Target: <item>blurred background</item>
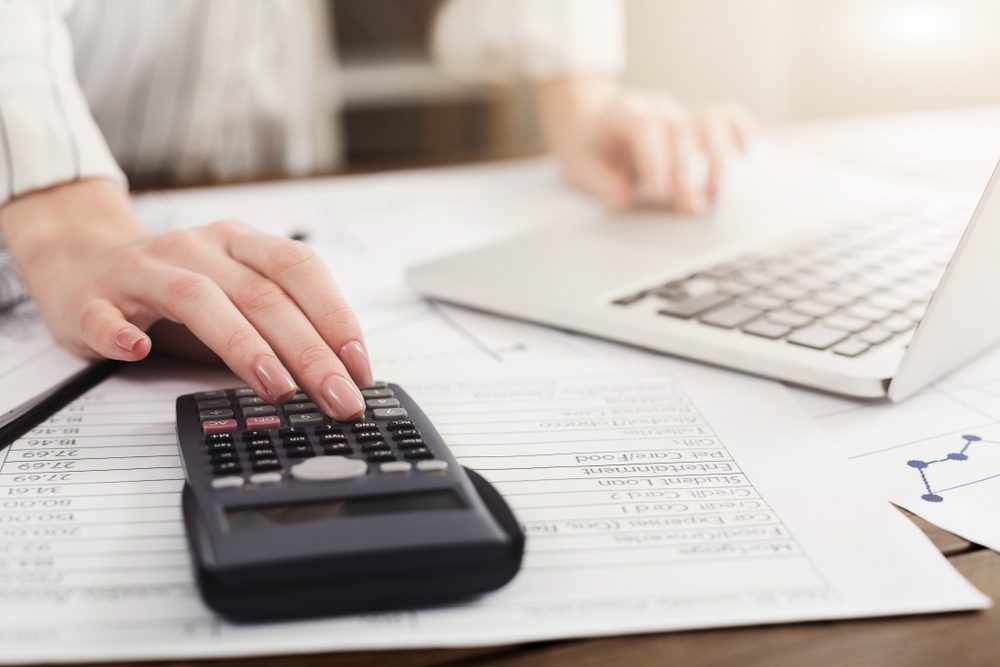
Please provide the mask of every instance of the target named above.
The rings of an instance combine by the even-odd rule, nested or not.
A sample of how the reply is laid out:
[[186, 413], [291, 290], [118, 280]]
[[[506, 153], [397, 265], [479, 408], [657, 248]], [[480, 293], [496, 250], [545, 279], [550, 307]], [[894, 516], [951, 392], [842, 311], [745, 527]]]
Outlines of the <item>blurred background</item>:
[[[667, 91], [688, 103], [739, 100], [764, 124], [819, 118], [1000, 104], [1000, 79], [993, 66], [1000, 61], [1000, 3], [995, 0], [626, 0], [628, 63], [624, 79], [633, 84]], [[348, 171], [411, 163], [417, 164], [529, 154], [540, 149], [539, 135], [530, 115], [530, 91], [522, 86], [489, 86], [455, 82], [435, 68], [428, 44], [438, 0], [317, 0], [326, 3], [333, 26], [345, 109], [340, 121]]]

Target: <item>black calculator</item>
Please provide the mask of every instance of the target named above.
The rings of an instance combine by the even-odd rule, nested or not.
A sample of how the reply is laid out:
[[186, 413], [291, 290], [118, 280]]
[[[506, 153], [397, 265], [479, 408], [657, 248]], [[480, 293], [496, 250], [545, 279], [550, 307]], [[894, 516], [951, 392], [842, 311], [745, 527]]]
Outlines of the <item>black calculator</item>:
[[515, 576], [522, 561], [525, 539], [520, 526], [500, 494], [478, 474], [459, 465], [418, 405], [398, 385], [378, 383], [362, 390], [367, 406], [364, 416], [353, 422], [331, 421], [301, 392], [284, 405], [270, 405], [248, 388], [208, 391], [178, 397], [176, 404], [178, 437], [187, 480], [182, 501], [185, 527], [200, 590], [208, 606], [235, 621], [260, 621], [391, 610], [454, 602], [501, 587]]

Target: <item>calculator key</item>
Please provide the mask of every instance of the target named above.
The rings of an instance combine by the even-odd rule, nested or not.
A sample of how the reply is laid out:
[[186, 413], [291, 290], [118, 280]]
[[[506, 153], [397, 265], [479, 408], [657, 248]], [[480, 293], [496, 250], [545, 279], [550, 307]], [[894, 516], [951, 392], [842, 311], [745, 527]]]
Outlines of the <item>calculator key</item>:
[[361, 422], [355, 422], [351, 427], [352, 432], [357, 433], [364, 431], [378, 431], [378, 424], [373, 422], [363, 421]]
[[342, 431], [337, 427], [330, 424], [324, 424], [315, 428], [315, 432], [317, 435], [334, 434], [342, 434]]
[[231, 451], [234, 447], [233, 443], [229, 440], [221, 440], [219, 441], [206, 442], [206, 450], [211, 452], [220, 451]]
[[207, 410], [203, 410], [199, 412], [199, 418], [203, 420], [210, 420], [227, 419], [233, 417], [235, 413], [230, 409], [211, 409]]
[[392, 461], [383, 463], [378, 467], [382, 473], [396, 474], [409, 472], [412, 468], [412, 463], [405, 461]]
[[377, 451], [391, 451], [389, 445], [384, 441], [378, 441], [376, 442], [367, 442], [361, 446], [362, 452], [367, 453]]
[[287, 421], [293, 426], [311, 426], [320, 424], [326, 419], [322, 414], [315, 412], [310, 413], [300, 414], [290, 414]]
[[262, 398], [254, 396], [244, 397], [239, 399], [238, 402], [241, 407], [262, 406], [268, 404]]
[[306, 458], [315, 456], [315, 453], [311, 446], [307, 445], [296, 445], [285, 449], [286, 456], [290, 458]]
[[396, 442], [397, 446], [402, 449], [410, 449], [414, 448], [425, 447], [425, 443], [422, 438], [404, 438], [406, 439], [401, 439]]
[[405, 458], [410, 460], [427, 459], [433, 458], [433, 453], [425, 447], [421, 447], [419, 448], [409, 449], [402, 451]]
[[223, 450], [221, 451], [217, 451], [211, 452], [209, 460], [212, 465], [215, 465], [228, 462], [236, 462], [238, 459], [235, 451], [231, 450]]
[[400, 429], [395, 431], [393, 435], [393, 439], [397, 441], [404, 439], [412, 438], [416, 438], [420, 437], [419, 432], [415, 429]]
[[283, 478], [282, 474], [279, 472], [262, 472], [251, 475], [249, 479], [250, 482], [258, 485], [267, 484], [280, 483]]
[[354, 453], [350, 445], [343, 443], [336, 443], [325, 446], [324, 451], [324, 455], [341, 455], [346, 456]]
[[286, 447], [291, 446], [296, 446], [306, 444], [308, 444], [309, 440], [307, 435], [302, 434], [296, 434], [283, 437], [283, 442]]
[[271, 432], [262, 430], [249, 430], [243, 432], [243, 437], [244, 441], [259, 439], [264, 439], [271, 440]]
[[373, 409], [373, 418], [378, 421], [389, 420], [404, 419], [408, 417], [408, 415], [405, 408], [395, 408]]
[[211, 484], [214, 489], [241, 488], [244, 484], [243, 478], [239, 476], [227, 476], [225, 477], [220, 477], [212, 480]]
[[318, 439], [321, 444], [345, 443], [349, 440], [345, 434], [338, 432], [334, 432], [332, 433], [328, 432], [318, 434]]
[[278, 470], [282, 467], [280, 462], [277, 458], [271, 457], [273, 458], [267, 458], [255, 460], [251, 464], [252, 469], [256, 472]]
[[227, 432], [234, 432], [237, 428], [237, 423], [235, 419], [223, 419], [219, 420], [207, 420], [202, 423], [203, 432], [207, 434]]
[[356, 434], [355, 439], [359, 442], [363, 443], [383, 440], [382, 434], [378, 431], [367, 431], [365, 432], [361, 432]]
[[215, 390], [213, 391], [206, 391], [195, 393], [194, 396], [195, 400], [216, 399], [226, 398], [225, 392], [221, 390]]
[[250, 417], [245, 420], [248, 429], [275, 429], [280, 427], [280, 419], [276, 416], [262, 416], [258, 417]]
[[249, 449], [272, 448], [272, 442], [270, 438], [256, 438], [254, 439], [245, 441], [245, 446]]
[[362, 390], [369, 389], [381, 389], [388, 388], [388, 384], [383, 381], [373, 381], [369, 386], [362, 388]]
[[349, 479], [366, 475], [369, 466], [363, 461], [337, 456], [329, 456], [310, 459], [292, 466], [290, 473], [295, 479], [303, 481], [327, 481]]
[[408, 420], [395, 420], [389, 422], [387, 426], [388, 430], [393, 431], [404, 429], [411, 429], [415, 427], [412, 422]]
[[301, 392], [296, 392], [289, 400], [289, 402], [302, 402], [310, 400], [307, 395]]
[[203, 410], [225, 408], [229, 408], [231, 404], [228, 399], [210, 399], [208, 400], [197, 401], [197, 407], [199, 410]]
[[226, 475], [240, 472], [240, 465], [235, 462], [224, 462], [214, 465], [213, 466], [213, 471], [215, 475]]
[[317, 410], [317, 406], [311, 402], [305, 402], [301, 403], [290, 403], [285, 405], [284, 407], [286, 414], [294, 414], [314, 412]]
[[428, 473], [442, 473], [446, 471], [448, 467], [448, 462], [441, 460], [423, 460], [416, 463], [416, 469], [421, 472]]
[[248, 387], [242, 387], [234, 390], [234, 395], [239, 398], [242, 397], [248, 397], [255, 396], [254, 390]]
[[232, 437], [230, 433], [215, 433], [206, 436], [205, 443], [208, 444], [220, 442], [232, 442]]
[[272, 445], [267, 445], [269, 446], [250, 449], [247, 450], [251, 460], [263, 458], [276, 457], [277, 455], [276, 451]]
[[394, 398], [378, 398], [374, 399], [369, 399], [365, 402], [368, 409], [388, 408], [397, 408], [401, 405], [398, 400]]
[[244, 417], [254, 417], [276, 415], [277, 411], [275, 407], [270, 405], [263, 405], [259, 406], [250, 406], [242, 408], [242, 413]]
[[306, 435], [306, 429], [302, 427], [287, 427], [279, 430], [279, 434], [283, 437], [294, 435]]
[[370, 462], [388, 462], [396, 460], [396, 455], [390, 450], [380, 450], [371, 452], [366, 455], [366, 459]]
[[362, 395], [367, 399], [386, 398], [394, 398], [394, 394], [392, 390], [386, 387], [377, 388], [373, 387], [371, 388], [366, 388], [361, 390]]

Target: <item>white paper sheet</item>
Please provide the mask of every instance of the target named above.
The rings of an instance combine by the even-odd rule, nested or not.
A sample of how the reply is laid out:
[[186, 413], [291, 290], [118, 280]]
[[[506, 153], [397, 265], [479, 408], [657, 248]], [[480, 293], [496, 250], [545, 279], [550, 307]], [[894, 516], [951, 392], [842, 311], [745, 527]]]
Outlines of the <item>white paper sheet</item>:
[[530, 536], [523, 572], [508, 587], [477, 601], [434, 610], [239, 628], [221, 621], [203, 607], [192, 585], [178, 504], [182, 475], [172, 433], [174, 396], [227, 381], [226, 377], [197, 376], [185, 370], [132, 369], [81, 398], [5, 451], [0, 475], [0, 661], [11, 662], [227, 656], [363, 648], [458, 646], [714, 626], [982, 608], [989, 602], [954, 571], [918, 529], [853, 478], [816, 428], [801, 416], [780, 385], [677, 362], [644, 358], [640, 367], [622, 359], [612, 369], [595, 363], [508, 364], [445, 369], [454, 379], [433, 380], [428, 369], [407, 378], [404, 364], [394, 373], [425, 408], [462, 462], [480, 470], [506, 495]]
[[1000, 350], [979, 359], [901, 404], [878, 401], [863, 402], [837, 398], [801, 390], [793, 390], [799, 402], [833, 438], [857, 472], [864, 474], [892, 502], [961, 537], [1000, 552], [1000, 528], [995, 509], [1000, 503]]

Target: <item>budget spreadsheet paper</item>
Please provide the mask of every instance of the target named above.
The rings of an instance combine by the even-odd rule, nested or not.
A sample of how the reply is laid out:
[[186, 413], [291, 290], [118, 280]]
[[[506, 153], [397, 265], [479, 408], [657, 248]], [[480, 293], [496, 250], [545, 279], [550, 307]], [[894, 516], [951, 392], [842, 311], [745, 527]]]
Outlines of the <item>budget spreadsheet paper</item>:
[[243, 627], [224, 622], [202, 605], [193, 583], [179, 507], [182, 478], [173, 428], [176, 395], [234, 383], [232, 377], [184, 367], [132, 367], [89, 392], [0, 453], [0, 661], [17, 662], [214, 657], [358, 649], [465, 646], [679, 629], [984, 608], [990, 602], [960, 576], [915, 526], [860, 482], [778, 384], [671, 360], [625, 355], [612, 366], [590, 361], [495, 365], [440, 364], [437, 373], [385, 367], [378, 373], [402, 384], [425, 409], [461, 462], [482, 472], [506, 496], [529, 536], [523, 570], [509, 586], [476, 600], [435, 609]]

